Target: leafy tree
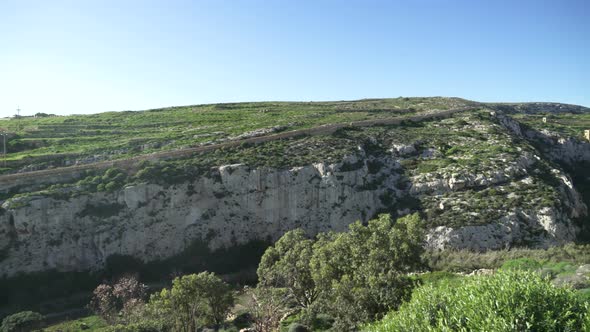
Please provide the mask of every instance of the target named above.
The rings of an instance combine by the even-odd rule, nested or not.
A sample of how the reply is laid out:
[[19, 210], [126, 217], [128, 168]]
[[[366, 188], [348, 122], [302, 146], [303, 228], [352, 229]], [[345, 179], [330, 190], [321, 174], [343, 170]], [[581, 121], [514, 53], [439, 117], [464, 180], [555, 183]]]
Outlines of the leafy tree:
[[313, 241], [305, 237], [304, 230], [298, 229], [286, 233], [272, 246], [268, 248], [262, 257], [257, 272], [259, 279], [260, 285], [264, 287], [284, 287], [288, 289], [299, 306], [303, 308], [307, 307], [315, 301], [319, 294], [319, 290], [316, 286], [311, 274], [309, 263], [313, 253]]
[[369, 221], [368, 226], [364, 226], [359, 222], [350, 225], [348, 233], [329, 233], [320, 237], [314, 246], [314, 253], [310, 264], [313, 280], [324, 295], [323, 309], [336, 317], [335, 329], [340, 330], [356, 329], [357, 323], [372, 320], [389, 311], [398, 307], [404, 300], [408, 299], [416, 282], [408, 277], [407, 273], [422, 267], [421, 260], [423, 232], [419, 216], [415, 214], [398, 219], [394, 224], [389, 215], [381, 215], [377, 219]]
[[24, 311], [6, 317], [2, 322], [2, 324], [0, 327], [0, 332], [19, 332], [30, 331], [40, 327], [40, 325], [43, 319], [42, 315], [38, 313], [30, 311]]
[[358, 322], [364, 322], [378, 318], [383, 314], [398, 307], [404, 300], [408, 299], [415, 283], [406, 273], [422, 267], [421, 259], [423, 236], [422, 222], [416, 213], [393, 222], [389, 215], [383, 215], [364, 226], [359, 222], [350, 225], [348, 233], [320, 233], [315, 241], [306, 238], [302, 230], [289, 231], [272, 247], [265, 252], [257, 271], [261, 287], [284, 287], [304, 311], [302, 316], [308, 325], [314, 320], [314, 315], [322, 312], [331, 314], [335, 319], [334, 329], [343, 331], [357, 328]]
[[217, 326], [223, 322], [234, 302], [234, 298], [229, 286], [213, 273], [205, 272], [197, 274], [193, 274], [180, 277], [174, 279], [172, 289], [164, 289], [158, 294], [152, 295], [150, 302], [150, 307], [155, 311], [159, 311], [161, 315], [169, 316], [169, 320], [175, 331], [194, 331], [201, 326], [213, 325]]
[[588, 305], [572, 289], [555, 287], [548, 280], [533, 272], [511, 270], [498, 272], [494, 275], [467, 278], [465, 282], [453, 288], [429, 285], [422, 287], [415, 291], [410, 302], [403, 304], [399, 310], [391, 313], [379, 322], [368, 326], [365, 330], [378, 332], [387, 331], [588, 331], [590, 327], [590, 317]]
[[137, 309], [137, 307], [143, 304], [147, 289], [146, 285], [139, 282], [135, 276], [124, 276], [112, 285], [108, 284], [101, 284], [95, 289], [89, 307], [98, 315], [111, 324], [122, 318], [125, 323], [129, 314]]

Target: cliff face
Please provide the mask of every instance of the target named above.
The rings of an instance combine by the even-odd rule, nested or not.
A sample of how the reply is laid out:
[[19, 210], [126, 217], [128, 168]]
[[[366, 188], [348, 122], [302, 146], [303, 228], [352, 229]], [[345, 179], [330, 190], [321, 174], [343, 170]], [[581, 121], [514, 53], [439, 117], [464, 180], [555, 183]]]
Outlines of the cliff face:
[[[115, 254], [132, 256], [146, 262], [168, 258], [178, 254], [195, 241], [201, 241], [213, 249], [243, 244], [253, 240], [275, 240], [288, 230], [300, 227], [311, 235], [325, 231], [341, 231], [356, 220], [367, 220], [383, 210], [399, 215], [421, 211], [429, 227], [426, 246], [433, 249], [449, 248], [478, 250], [497, 249], [524, 244], [539, 247], [562, 244], [575, 239], [578, 229], [573, 220], [587, 216], [587, 209], [567, 174], [546, 162], [538, 151], [527, 145], [515, 146], [511, 139], [524, 133], [510, 118], [484, 116], [459, 116], [407, 130], [396, 136], [402, 129], [390, 128], [372, 129], [366, 133], [354, 129], [349, 135], [367, 135], [372, 146], [380, 146], [378, 154], [362, 146], [336, 163], [311, 163], [306, 166], [277, 169], [236, 164], [213, 168], [209, 173], [175, 185], [140, 183], [110, 192], [85, 193], [61, 198], [42, 195], [12, 198], [4, 202], [0, 211], [0, 277], [52, 269], [63, 271], [97, 270], [103, 267], [108, 257]], [[583, 148], [566, 148], [570, 143], [556, 143], [551, 149], [556, 157], [564, 160], [590, 157]]]
[[[395, 190], [397, 164], [391, 159], [379, 173], [370, 174], [364, 161], [351, 156], [344, 164], [334, 165], [318, 164], [281, 171], [269, 169], [253, 169], [240, 165], [221, 166], [206, 177], [196, 179], [192, 182], [166, 188], [155, 184], [139, 184], [111, 193], [96, 193], [63, 200], [46, 197], [29, 197], [6, 202], [3, 206], [6, 211], [1, 217], [0, 245], [6, 256], [0, 265], [0, 274], [13, 275], [17, 272], [32, 272], [55, 268], [63, 271], [95, 269], [102, 267], [107, 257], [114, 254], [129, 255], [147, 262], [172, 256], [179, 253], [195, 240], [207, 241], [211, 249], [245, 243], [257, 239], [276, 239], [288, 230], [301, 227], [311, 234], [329, 230], [342, 231], [352, 222], [375, 214], [383, 205], [379, 197], [387, 190]], [[382, 180], [382, 186], [374, 191], [361, 189], [379, 176]], [[357, 164], [359, 169], [348, 171], [341, 170], [342, 165]]]
[[516, 121], [502, 113], [494, 113], [494, 115], [502, 125], [512, 132], [516, 136], [524, 138], [534, 143], [544, 154], [547, 157], [554, 161], [570, 165], [581, 162], [590, 162], [590, 143], [571, 137], [563, 137], [558, 134], [545, 129], [541, 130], [537, 130], [530, 128], [524, 128]]

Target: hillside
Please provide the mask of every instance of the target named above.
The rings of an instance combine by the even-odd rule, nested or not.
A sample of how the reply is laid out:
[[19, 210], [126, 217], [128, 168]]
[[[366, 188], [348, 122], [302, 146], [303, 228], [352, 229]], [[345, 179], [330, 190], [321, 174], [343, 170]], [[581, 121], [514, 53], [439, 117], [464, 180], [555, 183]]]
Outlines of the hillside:
[[[124, 264], [151, 264], [150, 271], [164, 276], [175, 271], [207, 269], [232, 272], [256, 261], [264, 248], [288, 230], [301, 227], [310, 235], [329, 230], [344, 231], [354, 220], [366, 221], [385, 211], [397, 217], [418, 211], [428, 223], [427, 246], [430, 250], [461, 249], [480, 251], [526, 246], [541, 248], [582, 240], [586, 237], [590, 199], [590, 145], [580, 134], [590, 119], [588, 108], [557, 104], [486, 104], [451, 98], [400, 98], [349, 102], [303, 103], [256, 103], [205, 105], [135, 112], [105, 113], [96, 115], [5, 120], [2, 124], [13, 130], [5, 173], [21, 174], [0, 176], [3, 203], [0, 212], [0, 274], [9, 280], [22, 273], [87, 272], [111, 268], [115, 259]], [[93, 163], [133, 157], [122, 163]], [[58, 167], [87, 163], [87, 168]]]
[[138, 155], [210, 144], [273, 133], [315, 127], [328, 124], [367, 120], [375, 120], [419, 113], [434, 109], [442, 110], [470, 106], [472, 102], [456, 98], [398, 98], [336, 102], [270, 102], [200, 105], [133, 112], [115, 112], [90, 115], [27, 117], [1, 121], [0, 128], [8, 133], [8, 140], [6, 166], [1, 171], [5, 173], [19, 172], [126, 158]]

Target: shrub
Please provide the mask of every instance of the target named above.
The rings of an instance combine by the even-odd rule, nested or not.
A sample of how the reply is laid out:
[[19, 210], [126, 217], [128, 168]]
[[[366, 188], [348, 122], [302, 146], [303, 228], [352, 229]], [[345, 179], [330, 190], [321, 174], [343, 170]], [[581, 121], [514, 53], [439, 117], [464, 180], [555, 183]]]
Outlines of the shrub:
[[43, 318], [41, 314], [35, 312], [29, 311], [24, 311], [5, 317], [0, 328], [0, 332], [21, 332], [28, 331], [39, 328], [42, 322]]
[[213, 325], [218, 326], [223, 322], [234, 302], [234, 297], [229, 286], [213, 273], [205, 272], [201, 272], [203, 273], [187, 275], [174, 279], [172, 289], [163, 289], [160, 293], [152, 295], [149, 305], [152, 311], [160, 313], [167, 317], [173, 327], [173, 331], [194, 331], [200, 327]]
[[119, 187], [119, 184], [117, 182], [113, 181], [112, 181], [108, 183], [104, 186], [105, 191], [111, 192], [115, 190]]
[[502, 270], [514, 270], [535, 271], [541, 269], [542, 265], [541, 263], [533, 259], [527, 258], [521, 258], [517, 259], [511, 260], [505, 262], [501, 267]]
[[410, 302], [403, 304], [398, 311], [391, 313], [381, 321], [366, 327], [366, 331], [583, 331], [590, 327], [589, 323], [588, 304], [583, 302], [571, 289], [554, 287], [548, 280], [533, 272], [511, 270], [499, 272], [491, 276], [484, 276], [465, 279], [464, 283], [453, 288], [445, 287], [424, 286], [415, 291]]
[[289, 327], [288, 332], [309, 332], [310, 330], [310, 329], [303, 325], [298, 323], [292, 323]]
[[127, 276], [120, 278], [114, 285], [106, 284], [101, 284], [94, 290], [92, 299], [88, 307], [109, 323], [114, 323], [119, 320], [123, 319], [123, 322], [127, 322], [130, 315], [137, 310], [137, 307], [142, 305], [146, 294], [147, 287], [132, 276]]

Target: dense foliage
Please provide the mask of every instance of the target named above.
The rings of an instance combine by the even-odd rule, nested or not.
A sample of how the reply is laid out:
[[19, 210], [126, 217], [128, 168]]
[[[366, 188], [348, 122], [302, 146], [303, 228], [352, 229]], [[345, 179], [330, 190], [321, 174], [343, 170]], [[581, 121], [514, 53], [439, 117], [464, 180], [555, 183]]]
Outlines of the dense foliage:
[[43, 319], [42, 315], [38, 313], [30, 311], [24, 311], [9, 316], [4, 319], [0, 328], [0, 332], [14, 332], [29, 331], [40, 327]]
[[284, 287], [288, 288], [298, 305], [305, 308], [313, 303], [317, 298], [319, 294], [319, 290], [316, 286], [313, 278], [311, 274], [310, 263], [310, 259], [313, 255], [313, 240], [307, 239], [303, 230], [298, 229], [285, 233], [272, 247], [268, 248], [262, 258], [257, 271], [259, 278], [259, 286], [264, 287]]
[[229, 286], [218, 277], [212, 273], [206, 272], [201, 272], [203, 273], [187, 275], [174, 279], [172, 289], [164, 289], [159, 293], [151, 296], [149, 306], [152, 311], [157, 313], [158, 318], [163, 319], [168, 321], [173, 331], [194, 331], [198, 328], [205, 326], [218, 326], [224, 321], [230, 309], [234, 303], [234, 297]]
[[126, 324], [129, 320], [129, 316], [140, 306], [144, 303], [147, 287], [141, 283], [133, 276], [126, 276], [121, 278], [113, 284], [101, 284], [94, 290], [92, 299], [89, 308], [106, 321], [110, 323], [121, 322]]
[[430, 251], [425, 253], [424, 257], [428, 264], [430, 269], [436, 271], [469, 272], [479, 269], [495, 269], [499, 268], [508, 261], [519, 259], [530, 259], [538, 261], [541, 265], [562, 263], [579, 264], [590, 264], [590, 245], [586, 244], [567, 244], [567, 245], [545, 249], [515, 248], [508, 250], [498, 250], [483, 252], [484, 253], [465, 250]]
[[533, 331], [583, 331], [590, 328], [589, 321], [588, 304], [582, 301], [571, 289], [555, 287], [546, 279], [533, 272], [511, 270], [498, 273], [492, 276], [484, 276], [465, 279], [463, 283], [452, 288], [428, 285], [420, 288], [415, 291], [410, 302], [406, 303], [397, 311], [391, 313], [380, 322], [368, 326], [365, 330], [378, 332], [387, 331]]
[[269, 248], [263, 257], [258, 272], [261, 285], [265, 286], [284, 287], [291, 293], [309, 321], [318, 313], [327, 313], [335, 318], [334, 326], [335, 330], [344, 330], [355, 329], [358, 323], [370, 321], [399, 306], [403, 300], [408, 299], [416, 283], [406, 274], [420, 267], [423, 235], [420, 217], [416, 214], [400, 218], [394, 223], [388, 215], [383, 215], [364, 226], [359, 221], [349, 226], [349, 232], [320, 234], [315, 241], [306, 238], [303, 232], [299, 230], [288, 232], [273, 247]]

